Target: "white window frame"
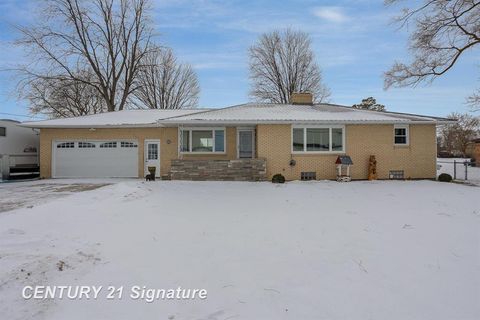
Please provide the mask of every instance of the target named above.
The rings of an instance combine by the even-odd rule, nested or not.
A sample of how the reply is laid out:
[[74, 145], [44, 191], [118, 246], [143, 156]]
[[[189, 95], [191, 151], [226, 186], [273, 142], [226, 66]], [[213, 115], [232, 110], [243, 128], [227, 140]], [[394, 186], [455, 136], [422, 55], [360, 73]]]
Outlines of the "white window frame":
[[[227, 132], [226, 127], [179, 127], [178, 132], [178, 149], [180, 154], [204, 155], [213, 154], [226, 154], [226, 148]], [[210, 131], [212, 134], [212, 138], [213, 142], [212, 147], [212, 152], [198, 152], [192, 151], [192, 131]], [[224, 130], [224, 136], [223, 151], [215, 151], [215, 130]], [[189, 141], [189, 151], [182, 151], [182, 139], [185, 137], [182, 137], [182, 131], [189, 131], [188, 137]]]
[[[345, 154], [346, 129], [344, 125], [293, 125], [291, 129], [291, 141], [290, 139], [291, 153], [294, 154]], [[329, 129], [329, 151], [307, 151], [307, 129], [316, 129], [319, 128], [325, 128]], [[303, 129], [304, 148], [303, 151], [293, 151], [293, 129]], [[342, 129], [342, 150], [332, 150], [332, 129]]]
[[[404, 125], [401, 125], [397, 124], [399, 125], [394, 125], [393, 134], [393, 142], [395, 146], [409, 146], [409, 126], [408, 124]], [[395, 129], [406, 129], [406, 143], [396, 143], [395, 140], [396, 135], [395, 133]]]

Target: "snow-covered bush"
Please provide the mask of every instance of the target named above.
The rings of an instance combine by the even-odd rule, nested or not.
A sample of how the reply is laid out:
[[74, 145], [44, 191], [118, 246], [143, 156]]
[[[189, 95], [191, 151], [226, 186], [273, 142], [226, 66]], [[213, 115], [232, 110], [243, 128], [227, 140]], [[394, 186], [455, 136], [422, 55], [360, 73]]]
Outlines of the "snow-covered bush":
[[438, 181], [443, 182], [451, 182], [453, 180], [451, 175], [446, 173], [443, 173], [438, 176]]
[[281, 174], [275, 174], [272, 178], [272, 183], [285, 183], [285, 177]]

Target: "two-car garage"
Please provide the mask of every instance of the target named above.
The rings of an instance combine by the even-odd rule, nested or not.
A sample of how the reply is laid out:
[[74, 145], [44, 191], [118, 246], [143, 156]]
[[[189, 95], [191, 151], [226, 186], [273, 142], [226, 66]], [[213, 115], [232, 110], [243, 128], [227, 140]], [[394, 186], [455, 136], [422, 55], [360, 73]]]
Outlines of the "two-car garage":
[[80, 141], [68, 140], [63, 141], [54, 141], [52, 144], [52, 177], [59, 178], [69, 178], [86, 177], [90, 178], [103, 177], [138, 177], [139, 152], [137, 140], [84, 140]]

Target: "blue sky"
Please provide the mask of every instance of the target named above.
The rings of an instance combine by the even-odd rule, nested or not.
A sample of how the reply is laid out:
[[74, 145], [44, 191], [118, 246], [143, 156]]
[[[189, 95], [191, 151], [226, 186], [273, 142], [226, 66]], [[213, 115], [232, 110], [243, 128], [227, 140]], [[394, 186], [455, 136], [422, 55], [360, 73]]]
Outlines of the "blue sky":
[[[443, 116], [453, 111], [466, 112], [465, 97], [472, 93], [479, 84], [478, 49], [467, 53], [450, 73], [429, 85], [413, 88], [383, 90], [383, 74], [395, 60], [408, 61], [407, 41], [408, 37], [407, 30], [398, 30], [396, 26], [389, 23], [391, 19], [402, 7], [385, 7], [382, 1], [359, 0], [355, 1], [314, 1], [308, 0], [284, 1], [262, 0], [258, 1], [180, 0], [154, 0], [154, 20], [159, 41], [163, 44], [172, 47], [182, 61], [191, 63], [198, 74], [201, 87], [200, 107], [221, 107], [249, 101], [248, 49], [261, 33], [288, 27], [305, 31], [311, 35], [317, 60], [323, 71], [324, 81], [332, 90], [332, 102], [351, 106], [367, 96], [373, 96], [389, 110]], [[15, 35], [13, 25], [30, 23], [36, 14], [36, 1], [0, 0], [0, 69], [9, 68], [24, 57], [22, 51], [12, 45]], [[28, 114], [26, 102], [16, 101], [12, 76], [7, 72], [0, 72], [0, 112], [24, 115]], [[8, 116], [0, 114], [0, 119]]]

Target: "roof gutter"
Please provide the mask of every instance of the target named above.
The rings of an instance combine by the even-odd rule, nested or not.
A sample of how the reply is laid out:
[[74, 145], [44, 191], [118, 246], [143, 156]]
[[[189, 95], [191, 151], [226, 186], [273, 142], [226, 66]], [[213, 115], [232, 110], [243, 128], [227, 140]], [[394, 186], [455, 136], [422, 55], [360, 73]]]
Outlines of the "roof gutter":
[[159, 127], [163, 127], [163, 125], [158, 123], [140, 124], [127, 124], [105, 125], [50, 125], [46, 125], [31, 123], [23, 123], [18, 125], [20, 126], [29, 128], [46, 129], [52, 129], [61, 128], [65, 129], [72, 128], [70, 129], [79, 128], [83, 128], [87, 129], [94, 128], [92, 129], [101, 128], [146, 128]]
[[457, 121], [451, 120], [446, 121], [440, 120], [417, 120], [419, 121], [411, 120], [264, 120], [260, 121], [256, 120], [230, 120], [226, 121], [208, 120], [186, 120], [182, 121], [159, 121], [166, 126], [179, 125], [242, 125], [246, 124], [250, 125], [261, 124], [355, 124], [359, 125], [364, 124], [453, 124]]
[[136, 128], [145, 128], [168, 127], [182, 125], [196, 125], [200, 126], [205, 125], [247, 125], [270, 124], [352, 124], [350, 125], [373, 124], [434, 124], [438, 125], [453, 124], [457, 122], [454, 120], [421, 120], [417, 121], [407, 120], [339, 120], [261, 120], [231, 120], [227, 121], [211, 120], [192, 120], [174, 121], [170, 120], [164, 121], [161, 120], [154, 123], [142, 124], [126, 124], [104, 125], [84, 124], [86, 125], [58, 125], [35, 123], [24, 123], [18, 124], [18, 126], [30, 128], [43, 129], [72, 129], [76, 128], [81, 129], [105, 129]]

